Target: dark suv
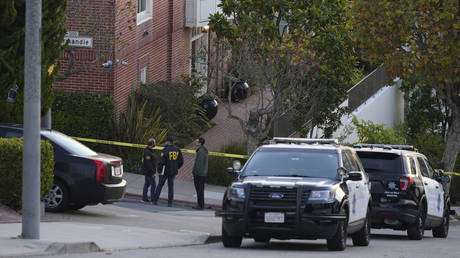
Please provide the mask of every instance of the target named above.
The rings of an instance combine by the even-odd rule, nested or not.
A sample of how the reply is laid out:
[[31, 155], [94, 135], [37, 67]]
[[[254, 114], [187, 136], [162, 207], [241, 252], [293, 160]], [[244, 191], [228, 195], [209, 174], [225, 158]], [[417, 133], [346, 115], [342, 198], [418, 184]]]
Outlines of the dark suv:
[[224, 195], [222, 211], [217, 211], [216, 216], [222, 216], [222, 239], [224, 247], [240, 247], [243, 237], [253, 238], [257, 242], [268, 242], [271, 238], [282, 239], [327, 239], [327, 247], [331, 250], [344, 250], [346, 246], [346, 239], [348, 234], [352, 235], [354, 245], [365, 246], [369, 245], [370, 223], [370, 195], [367, 177], [356, 153], [352, 148], [338, 145], [335, 140], [319, 139], [275, 138], [270, 144], [259, 147], [252, 155], [240, 172], [239, 167], [229, 168], [229, 173], [236, 174], [238, 178], [227, 190]]
[[[42, 139], [49, 140], [53, 147], [55, 164], [54, 169], [54, 183], [50, 192], [44, 199], [46, 210], [54, 212], [66, 209], [78, 209], [82, 208], [86, 205], [94, 205], [100, 203], [106, 204], [121, 200], [124, 196], [126, 185], [126, 181], [122, 178], [123, 174], [123, 170], [122, 159], [118, 157], [95, 152], [79, 142], [59, 132], [52, 130], [41, 130], [41, 135]], [[23, 137], [23, 130], [21, 126], [13, 125], [0, 124], [0, 138], [19, 138]]]
[[388, 228], [398, 230], [407, 230], [408, 238], [418, 240], [423, 238], [425, 229], [432, 229], [434, 237], [447, 237], [449, 228], [450, 202], [448, 190], [449, 176], [434, 171], [423, 154], [419, 153], [412, 146], [402, 145], [361, 144], [354, 146], [371, 181], [372, 207], [372, 228]]

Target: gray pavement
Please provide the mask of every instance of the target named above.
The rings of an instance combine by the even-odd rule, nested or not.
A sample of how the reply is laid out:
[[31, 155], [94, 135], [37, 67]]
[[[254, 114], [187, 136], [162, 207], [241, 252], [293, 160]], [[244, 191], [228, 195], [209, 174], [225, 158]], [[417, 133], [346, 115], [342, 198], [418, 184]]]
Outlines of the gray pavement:
[[[191, 181], [176, 179], [174, 183], [174, 199], [176, 203], [188, 204], [195, 205], [197, 201], [196, 196], [196, 192], [194, 187], [194, 183]], [[205, 205], [212, 207], [221, 207], [223, 195], [227, 187], [212, 185], [205, 185]], [[137, 174], [125, 172], [124, 177], [127, 181], [126, 195], [141, 197], [144, 183], [144, 176]], [[168, 190], [167, 183], [164, 184], [160, 197], [160, 200], [167, 200]], [[158, 177], [156, 177], [156, 181], [158, 184]]]
[[[82, 253], [138, 249], [179, 246], [196, 245], [218, 240], [220, 236], [211, 236], [209, 233], [179, 230], [167, 230], [130, 226], [120, 226], [74, 222], [49, 222], [45, 216], [40, 225], [40, 240], [29, 240], [20, 238], [22, 227], [20, 214], [0, 206], [0, 257], [17, 257], [74, 253]], [[193, 182], [177, 179], [175, 183], [175, 199], [174, 206], [190, 206], [196, 204], [196, 194]], [[144, 182], [144, 176], [126, 172], [123, 177], [128, 181], [126, 195], [140, 199]], [[222, 198], [226, 187], [210, 185], [205, 185], [205, 206], [217, 208], [221, 206]], [[167, 200], [167, 185], [166, 183], [161, 192], [160, 200]], [[160, 206], [165, 206], [164, 202], [160, 202]]]
[[46, 255], [72, 253], [83, 253], [105, 251], [129, 250], [143, 248], [153, 248], [194, 245], [207, 243], [209, 236], [207, 233], [186, 231], [171, 231], [146, 228], [109, 225], [100, 225], [80, 223], [52, 222], [41, 222], [40, 240], [31, 240], [18, 238], [21, 233], [21, 224], [17, 223], [0, 224], [0, 257], [30, 256], [39, 255]]

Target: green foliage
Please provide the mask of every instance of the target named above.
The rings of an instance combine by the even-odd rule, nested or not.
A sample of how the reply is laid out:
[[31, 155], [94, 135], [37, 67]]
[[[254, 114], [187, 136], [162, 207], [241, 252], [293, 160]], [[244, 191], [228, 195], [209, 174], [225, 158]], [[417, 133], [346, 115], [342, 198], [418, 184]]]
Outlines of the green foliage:
[[87, 138], [111, 140], [112, 134], [110, 128], [112, 121], [114, 118], [114, 103], [111, 97], [107, 95], [92, 94], [88, 92], [82, 93], [71, 93], [60, 91], [55, 91], [55, 100], [52, 109], [52, 128], [68, 135]]
[[356, 129], [358, 137], [358, 143], [364, 143], [387, 144], [405, 144], [405, 138], [398, 132], [392, 128], [384, 128], [384, 126], [380, 124], [375, 124], [371, 121], [366, 121], [362, 120], [360, 121], [354, 116], [352, 122]]
[[[132, 93], [128, 102], [127, 111], [121, 114], [118, 123], [114, 122], [113, 127], [113, 132], [115, 140], [117, 141], [140, 144], [147, 144], [148, 138], [154, 138], [159, 144], [166, 137], [168, 130], [163, 127], [161, 123], [161, 112], [159, 107], [155, 108], [147, 117], [146, 113], [147, 101], [139, 102], [135, 100], [135, 94]], [[122, 157], [125, 168], [128, 171], [136, 172], [140, 170], [140, 162], [143, 150], [135, 148], [116, 147], [118, 155]]]
[[[272, 93], [272, 102], [260, 100], [256, 116], [243, 119], [242, 127], [248, 137], [248, 145], [253, 145], [267, 136], [273, 120], [277, 120], [282, 114], [288, 113], [295, 108], [298, 115], [293, 118], [301, 128], [312, 117], [316, 124], [328, 129], [337, 127], [340, 114], [333, 112], [344, 99], [348, 90], [359, 71], [355, 67], [356, 62], [352, 41], [346, 28], [348, 1], [341, 0], [325, 1], [308, 1], [286, 0], [259, 1], [253, 0], [243, 1], [229, 0], [221, 3], [222, 12], [210, 16], [210, 29], [217, 34], [216, 49], [225, 49], [230, 57], [214, 64], [229, 80], [238, 79], [246, 79], [252, 90]], [[234, 20], [228, 21], [228, 16], [233, 16]]]
[[[0, 121], [5, 122], [18, 123], [22, 123], [23, 110], [24, 78], [25, 15], [25, 0], [2, 0], [0, 4], [0, 36], [2, 40], [0, 43], [0, 97], [0, 108], [2, 111], [0, 114]], [[67, 0], [44, 0], [42, 6], [42, 26], [41, 35], [42, 41], [41, 64], [41, 115], [45, 114], [47, 110], [51, 107], [53, 100], [53, 95], [52, 86], [59, 69], [59, 64], [55, 65], [57, 59], [65, 47], [62, 43], [66, 32], [66, 25], [63, 21], [67, 4]], [[5, 102], [8, 91], [15, 85], [19, 86], [18, 94], [14, 103]]]
[[145, 103], [145, 117], [153, 117], [160, 108], [161, 122], [162, 128], [167, 128], [168, 134], [175, 138], [175, 142], [178, 146], [183, 147], [191, 142], [204, 131], [210, 128], [210, 125], [203, 109], [199, 104], [199, 100], [195, 96], [197, 88], [181, 83], [158, 82], [156, 83], [142, 86], [136, 90], [135, 95], [136, 102], [141, 103]]
[[409, 84], [410, 83], [404, 83], [405, 93], [407, 105], [407, 111], [405, 115], [406, 124], [408, 129], [407, 134], [409, 138], [415, 138], [421, 134], [436, 134], [442, 137], [446, 134], [446, 126], [450, 118], [447, 114], [446, 110], [446, 106], [439, 97], [437, 93], [430, 87], [424, 87], [420, 88]]
[[[12, 139], [0, 138], [0, 202], [12, 208], [17, 210], [21, 207], [22, 195], [22, 177], [23, 171], [22, 167], [23, 139], [16, 138]], [[53, 183], [54, 176], [53, 172], [54, 168], [54, 157], [52, 145], [47, 141], [41, 140], [41, 180], [40, 193], [42, 197], [49, 192]]]
[[[353, 35], [362, 52], [363, 56], [373, 64], [378, 64], [382, 63], [389, 80], [398, 77], [414, 85], [436, 89], [437, 94], [446, 104], [451, 113], [446, 140], [446, 147], [443, 154], [443, 161], [448, 169], [453, 169], [460, 147], [460, 106], [458, 98], [460, 78], [459, 60], [460, 52], [460, 20], [458, 14], [460, 10], [460, 2], [456, 0], [432, 1], [400, 1], [378, 0], [353, 0], [350, 14], [351, 20], [350, 27], [353, 31]], [[421, 117], [413, 117], [418, 120]]]
[[[231, 176], [227, 175], [226, 170], [228, 167], [232, 167], [232, 163], [234, 158], [221, 157], [215, 156], [209, 156], [208, 167], [208, 173], [206, 179], [206, 183], [216, 185], [227, 186], [234, 180]], [[235, 142], [227, 145], [222, 146], [219, 152], [247, 155], [247, 142]], [[238, 159], [244, 166], [245, 160]]]

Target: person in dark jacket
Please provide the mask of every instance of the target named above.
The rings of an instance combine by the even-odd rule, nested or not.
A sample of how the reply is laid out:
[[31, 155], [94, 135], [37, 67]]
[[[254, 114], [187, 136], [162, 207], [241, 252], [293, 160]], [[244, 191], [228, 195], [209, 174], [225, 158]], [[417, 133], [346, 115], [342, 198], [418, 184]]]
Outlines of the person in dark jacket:
[[154, 154], [153, 149], [155, 146], [155, 139], [152, 138], [148, 140], [147, 146], [144, 150], [142, 158], [142, 167], [141, 167], [143, 175], [145, 176], [145, 181], [143, 189], [142, 201], [145, 202], [149, 202], [148, 197], [147, 195], [148, 189], [150, 186], [150, 195], [153, 201], [153, 197], [155, 192], [156, 186], [155, 175], [156, 171], [155, 158]]
[[194, 183], [197, 195], [197, 205], [191, 208], [198, 209], [204, 209], [204, 190], [205, 178], [207, 174], [208, 168], [208, 150], [204, 147], [205, 139], [201, 137], [196, 140], [196, 144], [198, 148], [196, 151], [195, 164], [194, 162], [193, 173]]
[[182, 153], [180, 149], [174, 145], [173, 137], [169, 135], [166, 139], [166, 147], [161, 151], [160, 156], [160, 160], [158, 166], [159, 178], [159, 182], [155, 192], [154, 198], [152, 200], [156, 206], [164, 183], [168, 180], [168, 206], [171, 207], [173, 202], [174, 194], [174, 181], [175, 177], [178, 173], [178, 169], [180, 169], [184, 162]]

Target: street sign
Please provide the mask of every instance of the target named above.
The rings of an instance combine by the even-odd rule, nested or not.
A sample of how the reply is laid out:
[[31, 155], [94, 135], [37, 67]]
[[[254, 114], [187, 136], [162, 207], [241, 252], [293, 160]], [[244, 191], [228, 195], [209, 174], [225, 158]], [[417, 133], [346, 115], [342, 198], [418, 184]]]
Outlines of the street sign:
[[93, 41], [92, 37], [83, 37], [79, 36], [79, 32], [77, 31], [68, 31], [65, 36], [64, 38], [64, 42], [67, 42], [65, 41], [69, 40], [69, 46], [80, 47], [85, 47], [92, 48], [93, 46]]

